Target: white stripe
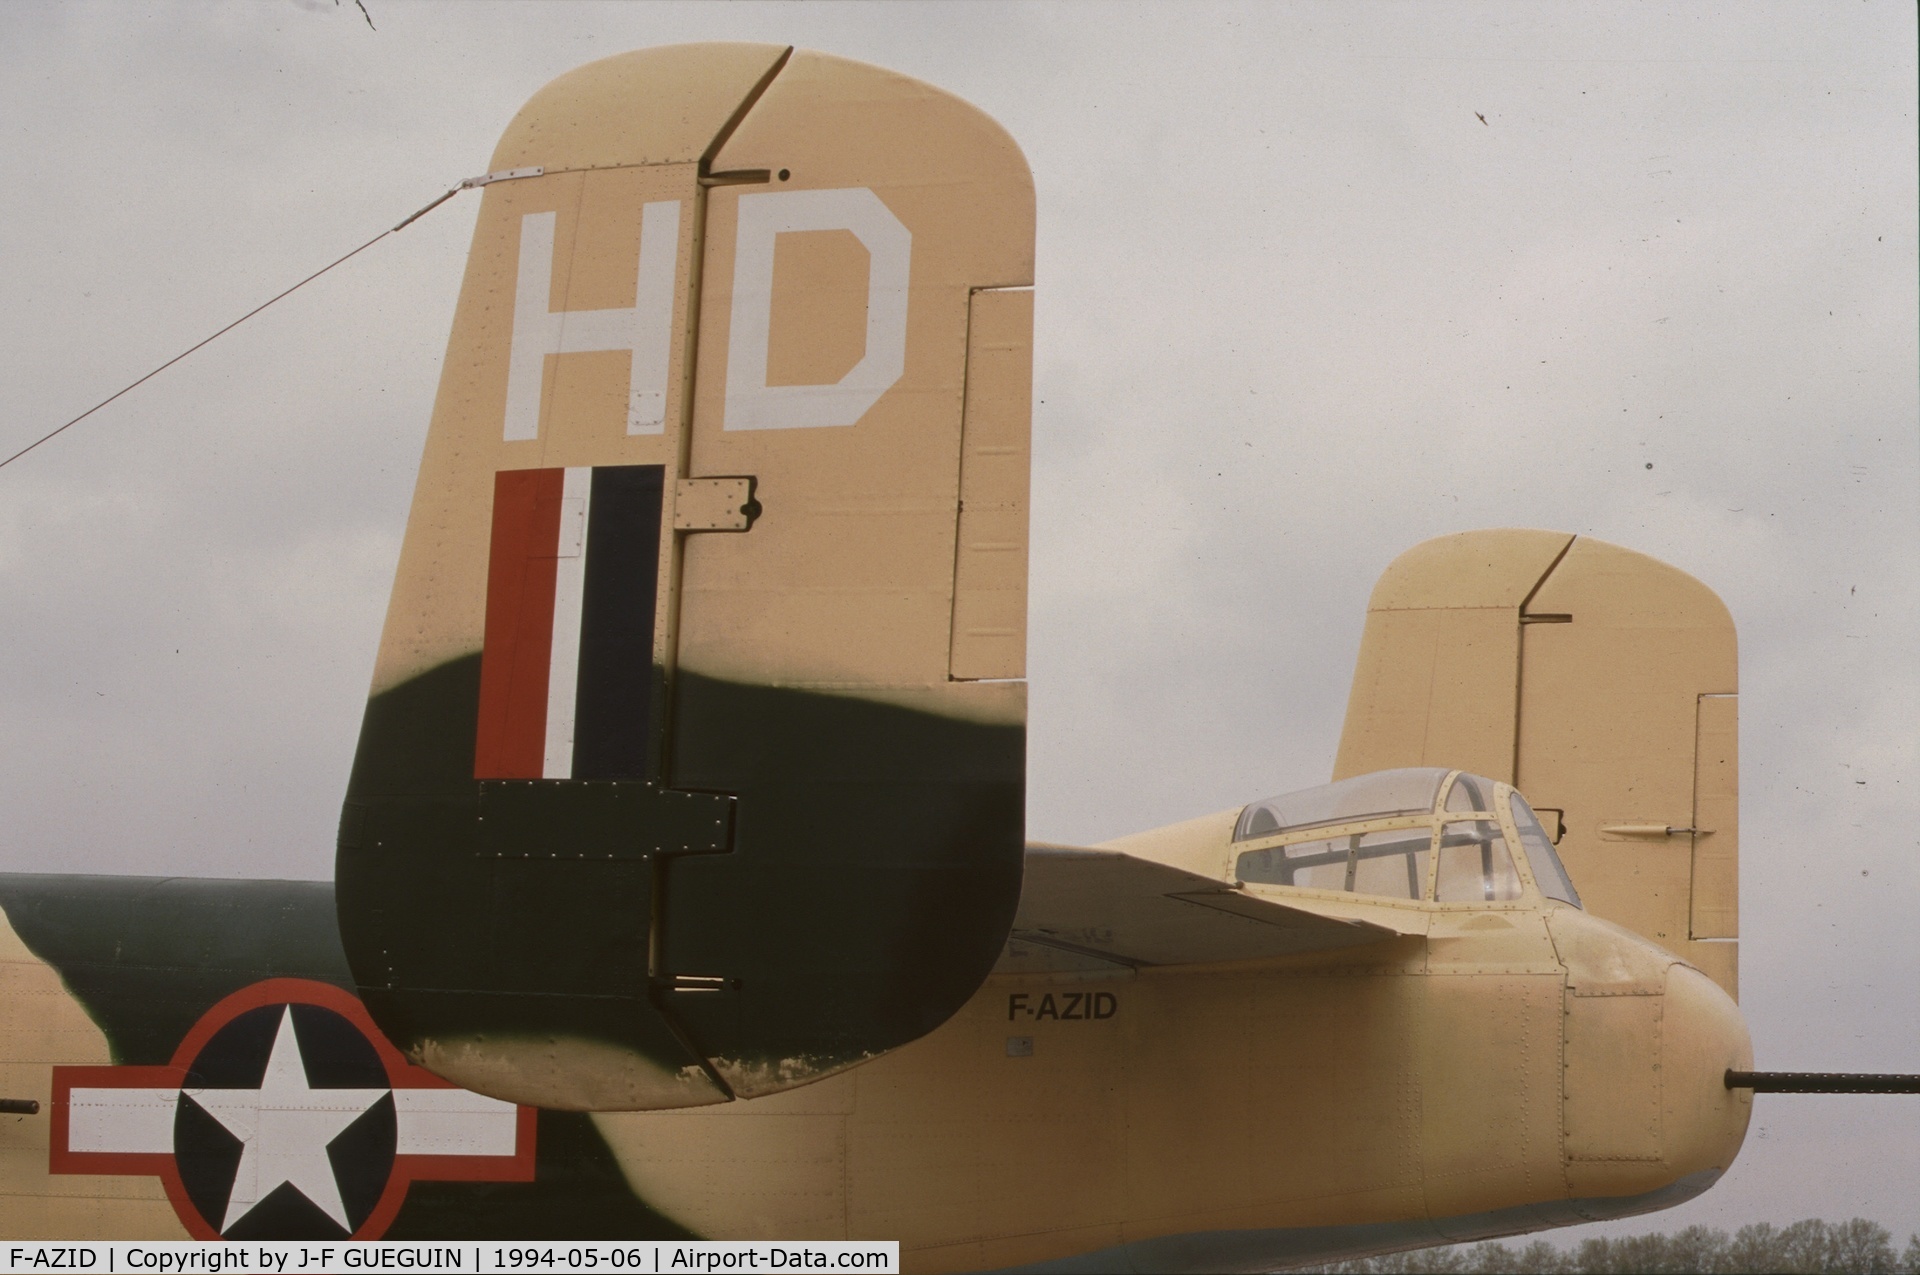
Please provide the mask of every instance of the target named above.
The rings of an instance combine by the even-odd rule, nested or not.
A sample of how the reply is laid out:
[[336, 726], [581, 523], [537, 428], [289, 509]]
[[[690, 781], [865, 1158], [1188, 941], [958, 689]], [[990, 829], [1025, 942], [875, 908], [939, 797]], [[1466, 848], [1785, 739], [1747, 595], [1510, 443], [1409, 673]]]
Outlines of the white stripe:
[[591, 467], [568, 467], [564, 473], [559, 536], [546, 719], [543, 778], [571, 778], [572, 771], [581, 617], [586, 557], [586, 526], [590, 511]]
[[171, 1153], [179, 1088], [113, 1088], [73, 1088], [69, 1097], [68, 1152], [113, 1153]]
[[517, 1106], [460, 1089], [397, 1088], [393, 1092], [397, 1121], [397, 1155], [513, 1156], [517, 1150], [518, 1111]]

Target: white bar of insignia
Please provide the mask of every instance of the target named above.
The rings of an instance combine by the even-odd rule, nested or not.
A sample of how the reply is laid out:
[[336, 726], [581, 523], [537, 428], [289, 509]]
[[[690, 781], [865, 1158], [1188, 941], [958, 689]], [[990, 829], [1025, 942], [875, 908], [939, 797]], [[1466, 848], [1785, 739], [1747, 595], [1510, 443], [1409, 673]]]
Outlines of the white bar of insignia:
[[397, 1121], [397, 1155], [443, 1155], [510, 1156], [517, 1152], [518, 1106], [459, 1089], [398, 1088], [393, 1091]]
[[69, 1099], [68, 1151], [78, 1153], [172, 1153], [178, 1088], [110, 1088], [72, 1088]]

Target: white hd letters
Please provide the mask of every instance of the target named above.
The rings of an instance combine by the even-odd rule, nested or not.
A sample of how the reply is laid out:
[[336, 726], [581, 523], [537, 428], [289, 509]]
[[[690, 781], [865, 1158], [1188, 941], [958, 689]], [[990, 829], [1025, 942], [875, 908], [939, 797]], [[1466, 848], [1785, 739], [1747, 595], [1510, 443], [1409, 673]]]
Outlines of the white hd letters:
[[[732, 430], [847, 426], [854, 424], [904, 373], [912, 234], [870, 189], [857, 187], [829, 190], [772, 192], [742, 196], [739, 202], [723, 428]], [[632, 352], [627, 434], [658, 434], [664, 432], [681, 202], [663, 201], [644, 204], [634, 308], [553, 312], [549, 307], [557, 214], [545, 211], [522, 216], [503, 438], [508, 442], [538, 438], [546, 355], [626, 349]], [[864, 356], [834, 384], [770, 386], [766, 383], [776, 237], [783, 232], [847, 230], [867, 249], [870, 259]]]

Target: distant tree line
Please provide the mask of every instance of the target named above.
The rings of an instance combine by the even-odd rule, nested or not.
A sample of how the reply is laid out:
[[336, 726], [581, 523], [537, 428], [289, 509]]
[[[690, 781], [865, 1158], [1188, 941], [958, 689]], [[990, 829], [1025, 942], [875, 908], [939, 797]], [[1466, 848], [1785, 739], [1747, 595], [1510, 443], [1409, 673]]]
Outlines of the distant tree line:
[[1618, 1239], [1587, 1239], [1569, 1250], [1538, 1239], [1518, 1248], [1495, 1242], [1429, 1248], [1308, 1268], [1324, 1275], [1679, 1275], [1841, 1275], [1920, 1275], [1920, 1234], [1910, 1235], [1903, 1249], [1896, 1250], [1891, 1232], [1876, 1223], [1859, 1218], [1837, 1224], [1810, 1218], [1779, 1228], [1767, 1223], [1744, 1226], [1733, 1234], [1697, 1225], [1674, 1233], [1657, 1233]]

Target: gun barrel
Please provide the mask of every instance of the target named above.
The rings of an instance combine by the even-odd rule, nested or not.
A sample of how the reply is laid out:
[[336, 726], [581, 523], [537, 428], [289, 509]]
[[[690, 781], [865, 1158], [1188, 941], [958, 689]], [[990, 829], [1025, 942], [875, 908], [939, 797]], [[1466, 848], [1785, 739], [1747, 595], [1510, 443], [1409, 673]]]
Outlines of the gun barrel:
[[1920, 1074], [1783, 1072], [1743, 1072], [1729, 1069], [1724, 1077], [1727, 1089], [1749, 1089], [1753, 1092], [1891, 1094], [1920, 1093]]

